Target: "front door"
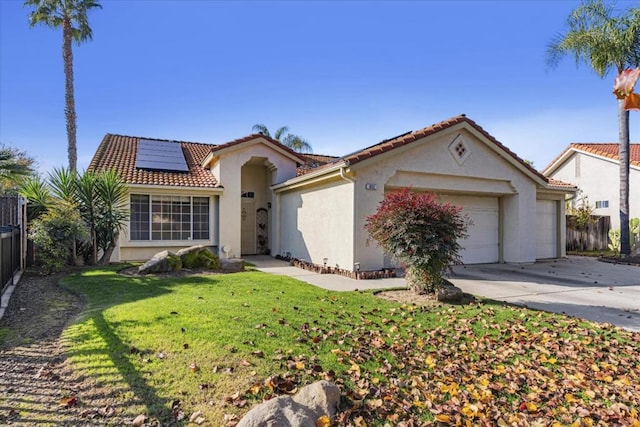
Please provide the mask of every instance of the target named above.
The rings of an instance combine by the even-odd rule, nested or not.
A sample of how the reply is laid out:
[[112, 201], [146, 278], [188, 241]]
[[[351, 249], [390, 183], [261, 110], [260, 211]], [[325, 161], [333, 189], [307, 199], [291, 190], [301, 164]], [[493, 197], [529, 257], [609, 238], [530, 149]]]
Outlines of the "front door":
[[255, 200], [251, 198], [242, 197], [241, 218], [241, 251], [242, 255], [249, 255], [256, 254], [256, 219]]

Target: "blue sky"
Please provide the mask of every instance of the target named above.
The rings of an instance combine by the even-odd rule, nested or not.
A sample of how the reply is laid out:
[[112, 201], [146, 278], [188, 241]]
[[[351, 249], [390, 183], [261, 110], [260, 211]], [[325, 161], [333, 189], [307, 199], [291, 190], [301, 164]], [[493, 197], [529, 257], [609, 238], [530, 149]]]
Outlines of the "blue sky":
[[[546, 49], [553, 36], [564, 29], [567, 14], [580, 3], [568, 0], [508, 1], [231, 1], [161, 0], [126, 1], [102, 0], [103, 9], [89, 15], [95, 39], [74, 49], [79, 169], [85, 169], [104, 135], [110, 133], [213, 143], [222, 143], [250, 134], [255, 123], [265, 123], [271, 130], [287, 124], [291, 131], [308, 139], [316, 153], [342, 155], [410, 130], [416, 130], [464, 112], [521, 157], [534, 161], [537, 168], [543, 168], [570, 142], [616, 142], [618, 138], [616, 100], [612, 94], [613, 74], [601, 80], [586, 66], [577, 67], [572, 58], [566, 58], [556, 70], [546, 67]], [[61, 31], [42, 26], [30, 29], [22, 1], [0, 0], [0, 142], [26, 151], [38, 160], [41, 171], [67, 165], [64, 113], [64, 80], [61, 55]], [[631, 112], [631, 140], [639, 141], [640, 113]], [[638, 3], [618, 0], [617, 7], [626, 9]]]

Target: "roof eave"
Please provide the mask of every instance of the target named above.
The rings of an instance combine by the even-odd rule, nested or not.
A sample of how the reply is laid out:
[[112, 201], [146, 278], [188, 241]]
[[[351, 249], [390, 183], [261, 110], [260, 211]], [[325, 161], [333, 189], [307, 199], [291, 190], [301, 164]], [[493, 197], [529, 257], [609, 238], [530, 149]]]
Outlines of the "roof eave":
[[288, 180], [270, 187], [274, 192], [279, 192], [309, 184], [312, 182], [316, 182], [320, 179], [324, 179], [329, 178], [329, 175], [349, 166], [348, 162], [340, 161], [334, 165], [327, 167], [322, 167], [317, 170], [308, 173]]

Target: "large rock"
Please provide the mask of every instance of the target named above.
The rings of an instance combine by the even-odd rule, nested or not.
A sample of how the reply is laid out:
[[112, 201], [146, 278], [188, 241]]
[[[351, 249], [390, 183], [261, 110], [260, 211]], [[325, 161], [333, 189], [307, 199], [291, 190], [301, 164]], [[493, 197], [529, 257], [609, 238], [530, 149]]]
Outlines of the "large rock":
[[182, 267], [187, 269], [202, 268], [210, 270], [220, 270], [220, 262], [217, 256], [212, 253], [205, 245], [195, 245], [181, 249], [176, 252], [176, 256], [180, 257], [182, 263]]
[[443, 302], [447, 302], [456, 303], [461, 301], [463, 297], [463, 291], [459, 288], [453, 285], [449, 284], [445, 284], [439, 288], [436, 293], [437, 300]]
[[296, 396], [280, 396], [257, 405], [248, 412], [236, 427], [316, 427], [316, 421], [323, 416], [328, 416], [332, 421], [337, 413], [340, 397], [340, 391], [336, 385], [327, 381], [319, 381], [302, 388]]
[[225, 273], [231, 273], [244, 271], [244, 260], [235, 258], [233, 259], [220, 259], [220, 270]]
[[176, 256], [182, 257], [193, 252], [198, 252], [202, 250], [209, 250], [203, 245], [196, 245], [181, 249], [176, 252]]
[[138, 268], [139, 274], [162, 273], [178, 270], [181, 268], [181, 263], [180, 258], [171, 252], [165, 250], [155, 254], [153, 257]]

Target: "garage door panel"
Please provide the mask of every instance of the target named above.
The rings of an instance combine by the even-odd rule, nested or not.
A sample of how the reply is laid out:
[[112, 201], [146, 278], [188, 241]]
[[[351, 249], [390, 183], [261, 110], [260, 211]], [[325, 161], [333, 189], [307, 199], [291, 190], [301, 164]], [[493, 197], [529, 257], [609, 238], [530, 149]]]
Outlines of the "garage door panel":
[[536, 205], [536, 259], [555, 258], [558, 256], [557, 251], [558, 228], [557, 214], [557, 202], [552, 200], [537, 200]]
[[460, 251], [461, 261], [466, 264], [494, 263], [499, 262], [499, 203], [497, 197], [452, 196], [442, 196], [440, 200], [462, 207], [462, 212], [468, 216], [472, 222], [467, 231], [468, 237], [460, 241], [460, 245], [464, 248]]

